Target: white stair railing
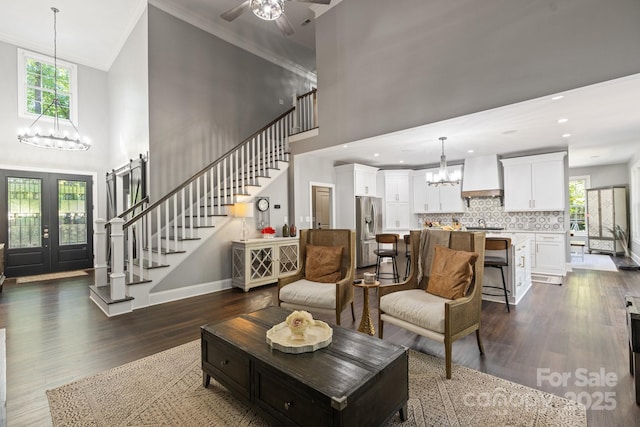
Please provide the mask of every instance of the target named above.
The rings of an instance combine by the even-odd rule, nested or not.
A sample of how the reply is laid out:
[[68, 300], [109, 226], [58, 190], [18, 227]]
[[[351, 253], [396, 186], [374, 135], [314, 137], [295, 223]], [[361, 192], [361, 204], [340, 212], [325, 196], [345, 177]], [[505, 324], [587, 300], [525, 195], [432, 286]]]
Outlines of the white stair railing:
[[[165, 264], [167, 253], [179, 251], [183, 248], [181, 241], [196, 238], [198, 227], [213, 225], [213, 216], [226, 214], [226, 206], [233, 205], [238, 195], [249, 195], [246, 187], [258, 185], [260, 177], [269, 177], [268, 169], [276, 167], [277, 161], [288, 160], [289, 151], [288, 140], [295, 108], [291, 108], [259, 131], [199, 172], [162, 198], [126, 220], [115, 217], [113, 221], [122, 223], [123, 242], [109, 243], [111, 250], [111, 278], [118, 282], [117, 291], [111, 290], [114, 297], [123, 298], [120, 278], [126, 277], [126, 283], [148, 280], [146, 267]], [[96, 265], [102, 265], [102, 260], [96, 259]], [[113, 223], [111, 231], [112, 237], [114, 232]], [[100, 224], [96, 224], [97, 231]]]

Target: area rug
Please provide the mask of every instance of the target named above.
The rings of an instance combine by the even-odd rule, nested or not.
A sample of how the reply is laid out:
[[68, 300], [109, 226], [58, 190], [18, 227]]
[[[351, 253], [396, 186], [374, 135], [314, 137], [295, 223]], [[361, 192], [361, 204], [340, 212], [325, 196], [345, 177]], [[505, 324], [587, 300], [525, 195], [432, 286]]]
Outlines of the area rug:
[[[238, 400], [214, 379], [207, 389], [203, 388], [200, 361], [200, 341], [197, 340], [72, 383], [47, 391], [52, 418], [54, 426], [272, 426], [252, 409]], [[463, 367], [454, 365], [451, 380], [446, 380], [443, 360], [410, 350], [409, 363], [409, 387], [408, 420], [402, 423], [396, 413], [388, 426], [494, 426], [498, 425], [521, 426], [587, 426], [585, 406], [575, 402]]]
[[573, 256], [572, 258], [571, 267], [574, 269], [583, 269], [618, 272], [618, 270], [615, 264], [609, 255], [591, 254], [584, 253], [584, 261], [579, 257]]
[[75, 277], [83, 276], [87, 276], [89, 274], [83, 270], [76, 270], [74, 271], [61, 272], [45, 274], [29, 276], [19, 277], [16, 280], [16, 284], [19, 284], [35, 282], [50, 280]]

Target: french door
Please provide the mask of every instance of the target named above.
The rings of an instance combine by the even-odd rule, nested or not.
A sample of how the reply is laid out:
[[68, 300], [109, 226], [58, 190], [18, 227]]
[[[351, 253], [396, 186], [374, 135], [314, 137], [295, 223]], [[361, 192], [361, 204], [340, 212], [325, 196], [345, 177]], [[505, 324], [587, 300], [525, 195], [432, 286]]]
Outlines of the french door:
[[0, 170], [0, 242], [5, 242], [5, 274], [9, 277], [23, 276], [88, 268], [93, 267], [92, 192], [92, 178], [89, 176], [21, 171]]

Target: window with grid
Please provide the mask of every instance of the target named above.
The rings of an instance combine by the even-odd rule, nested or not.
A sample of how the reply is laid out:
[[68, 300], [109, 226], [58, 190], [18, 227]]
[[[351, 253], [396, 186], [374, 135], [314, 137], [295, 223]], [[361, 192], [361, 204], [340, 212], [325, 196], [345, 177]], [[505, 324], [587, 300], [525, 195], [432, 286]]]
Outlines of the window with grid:
[[570, 229], [573, 233], [578, 235], [582, 234], [586, 234], [586, 230], [587, 226], [586, 222], [587, 218], [586, 213], [586, 190], [590, 187], [589, 178], [588, 176], [578, 176], [569, 178], [569, 197]]
[[57, 72], [57, 91], [59, 103], [58, 117], [63, 120], [70, 120], [77, 124], [77, 65], [57, 59], [57, 67], [54, 66], [54, 58], [21, 49], [18, 49], [18, 81], [19, 87], [18, 100], [19, 116], [34, 119], [42, 114], [46, 118], [55, 116], [55, 110], [52, 104], [55, 92], [55, 77]]

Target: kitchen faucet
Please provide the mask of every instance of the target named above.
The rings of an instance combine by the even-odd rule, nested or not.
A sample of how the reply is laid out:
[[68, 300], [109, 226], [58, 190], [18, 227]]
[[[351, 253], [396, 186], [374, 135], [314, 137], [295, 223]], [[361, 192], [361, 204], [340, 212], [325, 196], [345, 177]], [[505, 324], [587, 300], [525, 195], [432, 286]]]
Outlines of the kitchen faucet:
[[478, 218], [478, 226], [482, 226], [482, 227], [486, 228], [486, 223], [484, 218], [480, 218], [479, 220]]

